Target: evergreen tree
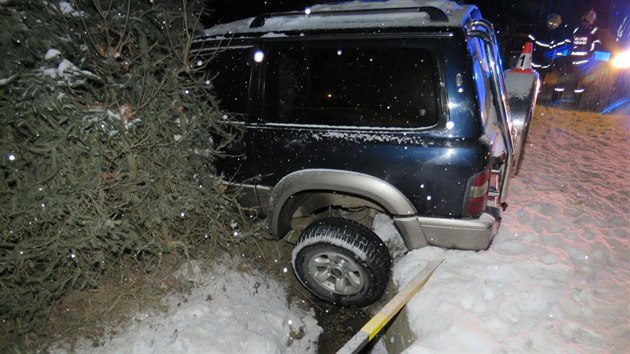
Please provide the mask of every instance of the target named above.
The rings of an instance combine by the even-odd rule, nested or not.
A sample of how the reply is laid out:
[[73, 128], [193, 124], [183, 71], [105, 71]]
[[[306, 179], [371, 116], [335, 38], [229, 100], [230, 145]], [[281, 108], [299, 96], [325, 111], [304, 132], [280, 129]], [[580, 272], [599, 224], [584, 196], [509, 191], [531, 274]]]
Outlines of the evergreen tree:
[[124, 257], [134, 257], [147, 271], [155, 266], [164, 252], [180, 252], [187, 255], [200, 244], [210, 248], [234, 241], [229, 238], [230, 200], [210, 178], [214, 153], [211, 134], [224, 134], [217, 127], [218, 112], [209, 81], [196, 74], [190, 64], [189, 49], [199, 12], [186, 3], [148, 0], [77, 0], [46, 1], [0, 0], [2, 59], [0, 63], [0, 115], [2, 122], [0, 137], [0, 205], [0, 322], [6, 333], [34, 331], [51, 304], [69, 289], [97, 286], [99, 277], [120, 265]]

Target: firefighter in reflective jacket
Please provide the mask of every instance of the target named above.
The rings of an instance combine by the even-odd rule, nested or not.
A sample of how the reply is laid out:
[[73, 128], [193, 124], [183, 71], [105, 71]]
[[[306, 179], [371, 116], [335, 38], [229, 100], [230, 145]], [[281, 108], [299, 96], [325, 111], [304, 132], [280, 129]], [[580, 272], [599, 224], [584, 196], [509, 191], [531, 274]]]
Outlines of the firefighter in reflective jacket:
[[582, 17], [579, 25], [574, 31], [570, 41], [572, 46], [570, 51], [560, 70], [563, 77], [554, 90], [554, 98], [559, 98], [565, 90], [572, 89], [575, 95], [576, 100], [581, 99], [581, 94], [585, 91], [584, 78], [590, 69], [590, 65], [593, 61], [594, 53], [600, 44], [598, 37], [598, 29], [595, 25], [596, 17], [596, 13], [591, 9]]

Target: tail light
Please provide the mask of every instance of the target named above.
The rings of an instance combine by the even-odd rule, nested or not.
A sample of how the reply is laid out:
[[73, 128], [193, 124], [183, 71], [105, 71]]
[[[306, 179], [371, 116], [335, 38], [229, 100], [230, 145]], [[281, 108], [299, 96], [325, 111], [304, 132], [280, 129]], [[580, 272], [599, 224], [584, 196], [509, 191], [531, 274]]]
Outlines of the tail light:
[[486, 207], [488, 196], [490, 174], [490, 170], [484, 170], [471, 178], [466, 205], [466, 214], [469, 216], [476, 217], [482, 214]]

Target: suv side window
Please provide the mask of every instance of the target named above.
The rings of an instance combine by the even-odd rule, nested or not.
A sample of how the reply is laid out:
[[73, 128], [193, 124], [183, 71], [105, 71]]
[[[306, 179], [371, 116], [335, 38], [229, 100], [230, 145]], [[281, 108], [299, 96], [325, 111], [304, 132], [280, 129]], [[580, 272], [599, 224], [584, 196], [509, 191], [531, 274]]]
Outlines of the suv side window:
[[438, 98], [438, 67], [436, 58], [426, 49], [403, 46], [402, 41], [386, 46], [368, 46], [356, 41], [318, 42], [307, 42], [288, 44], [279, 43], [269, 51], [266, 73], [265, 100], [265, 111], [268, 122], [291, 124], [374, 127], [415, 128], [429, 127], [436, 124], [439, 117]]
[[251, 70], [250, 58], [251, 48], [231, 48], [227, 49], [220, 49], [209, 59], [208, 66], [209, 79], [213, 86], [214, 92], [219, 100], [219, 106], [222, 112], [231, 114], [233, 118], [242, 119], [247, 112], [249, 85]]

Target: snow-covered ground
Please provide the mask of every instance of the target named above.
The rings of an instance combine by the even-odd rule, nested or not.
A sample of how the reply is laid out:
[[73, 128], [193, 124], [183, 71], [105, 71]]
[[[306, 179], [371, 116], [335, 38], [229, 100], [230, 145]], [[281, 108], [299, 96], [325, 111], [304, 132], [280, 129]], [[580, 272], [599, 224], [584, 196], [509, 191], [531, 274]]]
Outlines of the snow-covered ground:
[[188, 294], [170, 295], [162, 300], [170, 309], [164, 313], [155, 312], [137, 313], [128, 324], [107, 330], [108, 334], [99, 340], [97, 346], [91, 339], [80, 340], [72, 351], [68, 343], [60, 343], [49, 352], [56, 353], [71, 352], [101, 354], [118, 353], [272, 353], [300, 354], [317, 353], [317, 341], [322, 329], [318, 326], [312, 309], [306, 309], [304, 303], [287, 303], [286, 286], [255, 271], [244, 271], [238, 261], [226, 260], [209, 270], [204, 270], [196, 263], [184, 265], [175, 276], [180, 279], [185, 279], [195, 285]]
[[[422, 290], [408, 303], [409, 321], [418, 338], [406, 352], [579, 353], [630, 353], [630, 116], [605, 116], [539, 107], [530, 134], [524, 165], [519, 176], [512, 182], [510, 204], [499, 233], [488, 251], [477, 252], [422, 248], [397, 257], [393, 279], [401, 286], [431, 260], [442, 257], [446, 259]], [[191, 294], [165, 299], [172, 308], [165, 314], [138, 314], [129, 325], [104, 339], [101, 347], [78, 346], [78, 352], [168, 353], [172, 352], [271, 353], [317, 353], [316, 343], [320, 330], [311, 312], [286, 302], [284, 286], [257, 273], [241, 273], [220, 265], [209, 272], [195, 271], [191, 279], [197, 285]], [[392, 232], [386, 220], [381, 218], [375, 228], [381, 233]]]
[[410, 252], [396, 264], [394, 275], [397, 282], [404, 283], [421, 267], [434, 258], [445, 257], [444, 263], [438, 268], [424, 288], [408, 305], [410, 323], [418, 338], [408, 349], [409, 353], [433, 352], [566, 353], [629, 353], [630, 346], [630, 116], [606, 116], [539, 107], [530, 134], [524, 165], [519, 176], [512, 181], [510, 205], [505, 213], [499, 233], [488, 251], [470, 252], [426, 248]]

